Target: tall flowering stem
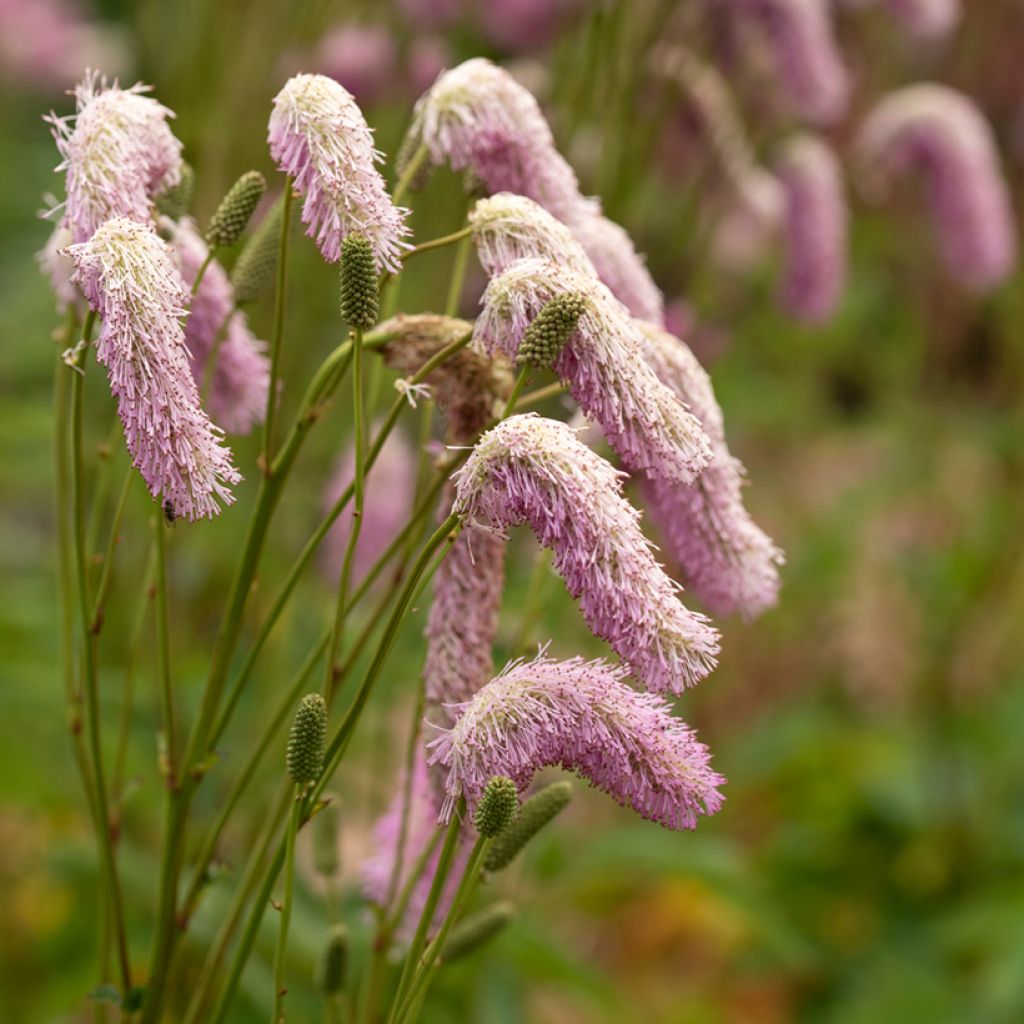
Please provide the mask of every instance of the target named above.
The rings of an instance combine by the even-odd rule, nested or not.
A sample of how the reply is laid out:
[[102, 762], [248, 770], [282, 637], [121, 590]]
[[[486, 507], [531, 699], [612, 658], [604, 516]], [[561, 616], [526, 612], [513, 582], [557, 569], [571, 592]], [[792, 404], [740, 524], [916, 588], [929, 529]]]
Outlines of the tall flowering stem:
[[284, 190], [278, 255], [276, 267], [276, 282], [274, 324], [271, 345], [270, 368], [263, 436], [262, 454], [264, 473], [269, 472], [272, 455], [274, 415], [278, 399], [278, 379], [280, 371], [280, 353], [285, 323], [287, 282], [287, 261], [293, 193], [292, 178], [286, 177]]

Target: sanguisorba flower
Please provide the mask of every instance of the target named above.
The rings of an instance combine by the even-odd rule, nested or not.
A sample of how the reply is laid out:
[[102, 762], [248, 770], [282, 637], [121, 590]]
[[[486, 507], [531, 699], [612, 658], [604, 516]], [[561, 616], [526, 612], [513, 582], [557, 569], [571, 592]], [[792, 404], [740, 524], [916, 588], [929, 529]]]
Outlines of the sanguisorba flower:
[[133, 463], [143, 477], [151, 493], [179, 518], [195, 519], [219, 513], [218, 499], [228, 505], [234, 500], [228, 486], [241, 480], [221, 439], [221, 430], [212, 424], [202, 408], [190, 367], [181, 322], [189, 298], [168, 247], [149, 226], [124, 218], [116, 218], [102, 225], [87, 242], [72, 245], [67, 251], [77, 266], [74, 278], [103, 323], [96, 345], [97, 357], [106, 368]]
[[58, 312], [64, 314], [71, 306], [80, 306], [84, 304], [80, 292], [72, 281], [74, 266], [64, 250], [73, 242], [70, 231], [65, 227], [59, 225], [53, 229], [44, 246], [36, 255], [36, 260], [42, 273], [49, 282], [55, 298]]
[[648, 512], [659, 533], [669, 561], [679, 563], [686, 584], [713, 614], [724, 616], [737, 613], [751, 619], [776, 603], [780, 584], [778, 567], [783, 561], [783, 554], [751, 518], [743, 503], [744, 467], [728, 450], [721, 409], [716, 400], [710, 379], [686, 344], [654, 325], [640, 324], [644, 339], [644, 356], [658, 375], [698, 416], [715, 452], [712, 462], [692, 486], [676, 486], [646, 477], [640, 479], [641, 492]]
[[719, 636], [704, 617], [687, 609], [678, 598], [678, 589], [661, 568], [639, 526], [639, 514], [621, 495], [623, 474], [583, 444], [566, 424], [528, 414], [511, 417], [483, 435], [464, 466], [454, 476], [457, 495], [453, 510], [468, 524], [497, 531], [522, 523], [528, 524], [541, 544], [554, 550], [554, 563], [594, 634], [607, 641], [648, 689], [675, 693], [707, 676], [714, 667]]
[[584, 412], [597, 422], [628, 469], [684, 483], [691, 482], [710, 460], [710, 448], [698, 422], [645, 364], [636, 327], [626, 310], [601, 282], [544, 259], [520, 259], [489, 283], [482, 300], [483, 308], [475, 326], [475, 341], [489, 351], [502, 351], [514, 359], [527, 328], [546, 304], [557, 296], [579, 296], [585, 306], [575, 329], [553, 365]]
[[848, 213], [840, 166], [831, 148], [821, 140], [805, 134], [788, 142], [780, 155], [777, 170], [785, 195], [784, 231], [786, 254], [781, 291], [782, 305], [795, 317], [811, 323], [820, 323], [828, 319], [835, 311], [845, 286], [847, 262], [847, 235]]
[[175, 116], [169, 109], [144, 94], [150, 87], [137, 84], [128, 89], [111, 86], [96, 72], [88, 72], [76, 88], [76, 114], [65, 118], [52, 114], [47, 118], [63, 160], [56, 170], [66, 170], [66, 197], [64, 219], [76, 243], [87, 241], [101, 225], [118, 216], [145, 223], [151, 219], [153, 198], [180, 181], [182, 145], [169, 130], [167, 118]]
[[378, 271], [400, 269], [400, 254], [408, 245], [401, 240], [410, 232], [405, 222], [407, 210], [393, 206], [384, 181], [375, 164], [384, 158], [375, 148], [371, 131], [351, 94], [337, 82], [323, 75], [300, 74], [290, 79], [275, 97], [268, 130], [270, 151], [280, 170], [293, 178], [295, 189], [304, 197], [302, 219], [327, 261], [338, 262], [342, 239], [355, 232], [367, 237], [373, 248]]
[[982, 292], [1002, 282], [1015, 266], [1017, 248], [1012, 207], [991, 129], [972, 101], [957, 91], [939, 84], [925, 83], [905, 87], [882, 99], [864, 122], [857, 143], [860, 171], [867, 192], [882, 192], [892, 178], [907, 171], [922, 175], [945, 264], [952, 276], [973, 291]]
[[[213, 260], [206, 268], [199, 288], [192, 298], [188, 317], [185, 322], [185, 336], [194, 380], [200, 388], [210, 372], [209, 408], [216, 423], [230, 434], [245, 434], [264, 418], [269, 381], [269, 360], [264, 353], [266, 345], [251, 334], [245, 314], [235, 309], [235, 300], [230, 280], [219, 262]], [[191, 219], [185, 216], [172, 227], [171, 246], [186, 286], [190, 289], [210, 250]]]
[[473, 805], [493, 775], [508, 775], [522, 791], [542, 767], [557, 765], [576, 772], [645, 818], [677, 830], [694, 828], [699, 815], [716, 813], [723, 799], [718, 789], [726, 781], [711, 769], [709, 752], [685, 723], [672, 716], [669, 706], [655, 695], [637, 692], [623, 681], [624, 671], [599, 660], [587, 662], [579, 658], [561, 662], [541, 656], [530, 662], [513, 662], [469, 701], [457, 707], [455, 724], [429, 743], [431, 761], [447, 769], [447, 797], [441, 813], [448, 818], [460, 796]]

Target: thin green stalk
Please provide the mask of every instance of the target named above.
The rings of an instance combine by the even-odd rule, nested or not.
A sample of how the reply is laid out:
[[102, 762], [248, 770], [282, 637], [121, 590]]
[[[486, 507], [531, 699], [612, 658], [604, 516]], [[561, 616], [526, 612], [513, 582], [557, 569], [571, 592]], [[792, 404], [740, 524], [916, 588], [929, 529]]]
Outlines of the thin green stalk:
[[203, 372], [200, 390], [201, 400], [204, 405], [208, 402], [211, 387], [220, 350], [226, 337], [231, 320], [238, 313], [238, 307], [234, 306], [230, 311], [219, 328], [207, 358]]
[[158, 668], [158, 683], [161, 701], [163, 740], [163, 775], [169, 786], [173, 786], [177, 777], [175, 763], [176, 735], [169, 639], [168, 592], [166, 565], [166, 526], [162, 516], [158, 515], [154, 523], [156, 586], [156, 612]]
[[520, 370], [514, 383], [512, 391], [508, 399], [501, 418], [505, 419], [511, 416], [517, 404], [520, 395], [531, 373], [531, 369], [528, 365], [524, 365]]
[[522, 396], [517, 404], [520, 409], [532, 407], [550, 398], [559, 396], [567, 392], [565, 385], [560, 382], [556, 382], [534, 390]]
[[425, 145], [420, 144], [400, 176], [392, 193], [392, 201], [395, 205], [399, 203], [410, 186], [428, 154]]
[[415, 759], [421, 730], [420, 726], [425, 706], [425, 687], [419, 686], [417, 699], [413, 705], [413, 714], [406, 746], [405, 757], [401, 816], [398, 840], [395, 849], [393, 862], [384, 902], [385, 909], [390, 907], [396, 895], [405, 853], [408, 831], [409, 816], [412, 799]]
[[209, 266], [215, 258], [216, 250], [216, 246], [209, 246], [207, 254], [199, 268], [191, 288], [190, 294], [193, 298], [197, 293], [202, 281]]
[[107, 546], [103, 559], [101, 576], [97, 586], [90, 615], [91, 621], [91, 632], [98, 635], [102, 629], [104, 612], [104, 605], [112, 575], [115, 550], [120, 540], [120, 529], [133, 477], [133, 470], [130, 466], [123, 482], [110, 531]]
[[405, 252], [402, 257], [403, 264], [418, 254], [444, 247], [462, 240], [472, 235], [473, 228], [468, 225], [457, 231], [420, 244]]
[[90, 558], [88, 566], [91, 572], [91, 557], [96, 551], [110, 489], [114, 457], [114, 447], [122, 429], [119, 417], [115, 413], [105, 440], [94, 447], [98, 465], [88, 519], [86, 538], [86, 551]]
[[473, 245], [468, 234], [460, 240], [457, 248], [445, 308], [445, 313], [448, 317], [457, 315], [468, 263], [469, 253]]
[[279, 1024], [284, 1021], [283, 998], [287, 990], [283, 985], [284, 961], [293, 900], [295, 840], [303, 804], [301, 789], [296, 785], [285, 841], [284, 896], [281, 904], [279, 929], [275, 951], [273, 974], [273, 1004], [270, 1024]]
[[264, 425], [262, 450], [265, 471], [271, 465], [272, 454], [274, 417], [277, 401], [277, 385], [280, 368], [280, 353], [285, 321], [287, 277], [287, 258], [293, 195], [292, 179], [289, 175], [285, 180], [280, 241], [277, 268], [274, 324], [271, 345], [271, 360], [266, 411]]

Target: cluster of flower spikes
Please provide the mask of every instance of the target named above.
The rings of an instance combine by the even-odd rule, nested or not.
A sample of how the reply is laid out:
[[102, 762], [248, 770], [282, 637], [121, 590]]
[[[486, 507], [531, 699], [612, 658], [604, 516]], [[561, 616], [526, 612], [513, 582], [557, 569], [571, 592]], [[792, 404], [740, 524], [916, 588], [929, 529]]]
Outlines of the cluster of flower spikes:
[[61, 118], [52, 113], [48, 118], [62, 161], [56, 170], [66, 172], [66, 198], [63, 217], [75, 243], [86, 242], [103, 223], [117, 216], [143, 223], [151, 221], [154, 197], [179, 183], [181, 172], [181, 144], [169, 129], [166, 119], [174, 114], [145, 93], [149, 87], [137, 84], [128, 89], [108, 85], [98, 73], [88, 71], [75, 90], [76, 115]]
[[465, 523], [497, 531], [526, 522], [541, 544], [554, 550], [554, 564], [594, 634], [608, 641], [640, 682], [653, 691], [677, 693], [708, 675], [715, 664], [719, 636], [704, 616], [692, 612], [679, 601], [678, 588], [660, 567], [639, 525], [639, 514], [620, 493], [624, 475], [587, 447], [566, 424], [529, 414], [506, 419], [483, 435], [464, 466], [455, 473], [456, 495], [454, 511]]
[[698, 416], [714, 450], [714, 458], [695, 483], [685, 488], [645, 476], [639, 480], [644, 503], [670, 560], [678, 564], [686, 584], [715, 615], [739, 614], [749, 619], [776, 604], [780, 584], [778, 567], [784, 559], [781, 552], [751, 518], [743, 503], [744, 467], [729, 451], [726, 441], [722, 414], [707, 374], [689, 348], [683, 342], [654, 325], [639, 324], [644, 341], [644, 357], [658, 375]]
[[433, 165], [447, 164], [457, 171], [468, 171], [487, 193], [510, 192], [530, 197], [573, 231], [604, 281], [633, 314], [660, 323], [663, 317], [663, 298], [626, 231], [603, 216], [597, 199], [582, 196], [575, 173], [556, 148], [551, 130], [534, 96], [505, 71], [484, 58], [475, 58], [442, 73], [432, 87], [418, 100], [404, 151], [411, 159], [421, 145]]
[[268, 129], [270, 152], [282, 172], [290, 176], [298, 193], [303, 196], [302, 219], [325, 259], [337, 263], [343, 240], [351, 234], [361, 234], [371, 243], [377, 270], [399, 272], [401, 252], [409, 247], [402, 239], [410, 232], [404, 220], [408, 211], [394, 206], [375, 163], [384, 158], [374, 147], [372, 133], [352, 96], [339, 83], [322, 75], [301, 74], [290, 79], [275, 97]]
[[946, 267], [955, 280], [974, 292], [983, 292], [1002, 282], [1016, 265], [1017, 246], [1012, 205], [991, 129], [972, 101], [950, 87], [925, 83], [905, 87], [883, 98], [863, 123], [857, 142], [858, 159], [865, 188], [869, 192], [882, 192], [890, 180], [905, 171], [922, 175]]
[[507, 775], [523, 791], [542, 767], [554, 764], [578, 773], [641, 816], [672, 829], [693, 829], [699, 815], [717, 812], [723, 799], [717, 788], [726, 781], [711, 769], [708, 750], [660, 697], [634, 690], [624, 682], [624, 670], [600, 660], [588, 661], [579, 658], [559, 662], [541, 655], [531, 662], [514, 662], [459, 708], [455, 724], [430, 742], [430, 761], [446, 769], [446, 796], [441, 817], [448, 818], [461, 796], [473, 807], [494, 775]]
[[176, 516], [194, 519], [218, 514], [217, 498], [229, 505], [234, 500], [227, 486], [241, 479], [216, 428], [201, 408], [181, 325], [188, 297], [168, 247], [149, 226], [124, 218], [115, 218], [102, 225], [89, 240], [67, 249], [76, 266], [75, 278], [91, 307], [102, 317], [102, 327], [96, 346], [98, 360], [106, 367], [131, 457], [153, 496], [160, 499]]
[[[207, 265], [198, 289], [192, 298], [185, 326], [185, 340], [188, 348], [192, 373], [197, 386], [201, 387], [208, 374], [210, 382], [208, 401], [212, 417], [227, 433], [245, 434], [264, 418], [269, 384], [269, 360], [264, 353], [266, 344], [253, 336], [244, 313], [238, 310], [230, 279], [221, 264], [214, 260]], [[172, 227], [170, 244], [186, 286], [192, 286], [210, 251], [191, 218], [184, 217]]]

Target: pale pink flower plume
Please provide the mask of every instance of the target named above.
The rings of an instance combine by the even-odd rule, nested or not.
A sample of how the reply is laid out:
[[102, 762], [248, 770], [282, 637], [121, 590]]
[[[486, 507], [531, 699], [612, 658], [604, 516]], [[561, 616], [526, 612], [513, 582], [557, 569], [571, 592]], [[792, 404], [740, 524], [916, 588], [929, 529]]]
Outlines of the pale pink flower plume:
[[48, 281], [56, 299], [58, 313], [64, 314], [71, 306], [79, 307], [84, 305], [81, 294], [73, 282], [74, 264], [65, 251], [72, 242], [71, 232], [65, 227], [58, 225], [51, 232], [43, 248], [36, 255], [36, 261], [41, 271]]
[[268, 129], [270, 151], [280, 170], [292, 177], [295, 189], [304, 197], [301, 216], [309, 236], [315, 239], [325, 259], [337, 263], [343, 239], [354, 232], [365, 236], [373, 246], [378, 270], [400, 271], [400, 255], [409, 245], [401, 240], [410, 233], [405, 221], [408, 211], [392, 204], [384, 180], [375, 166], [384, 156], [374, 148], [373, 135], [352, 96], [341, 84], [323, 75], [300, 74], [290, 79], [275, 98]]
[[[365, 496], [368, 512], [363, 521], [352, 562], [352, 579], [357, 584], [375, 564], [402, 529], [412, 512], [418, 459], [415, 452], [400, 431], [391, 431], [372, 467], [367, 472], [365, 483]], [[351, 529], [349, 516], [344, 515], [330, 528], [322, 550], [322, 566], [330, 579], [338, 580]], [[323, 495], [323, 507], [330, 510], [354, 479], [354, 452], [350, 444], [339, 460]]]
[[857, 144], [862, 180], [867, 191], [881, 195], [898, 174], [916, 174], [922, 178], [945, 265], [952, 276], [971, 291], [984, 292], [1004, 281], [1016, 265], [1017, 244], [1012, 205], [991, 128], [972, 101], [959, 92], [942, 85], [927, 83], [905, 87], [881, 100], [862, 125]]
[[639, 513], [620, 495], [624, 475], [580, 442], [573, 430], [561, 422], [520, 414], [501, 423], [483, 435], [465, 464], [453, 475], [457, 495], [453, 510], [466, 523], [499, 532], [525, 522], [541, 544], [554, 550], [554, 564], [594, 634], [608, 642], [649, 690], [677, 693], [711, 673], [718, 650], [718, 635], [706, 618], [687, 609], [678, 598], [678, 589], [661, 568], [639, 526]]
[[585, 308], [571, 337], [552, 367], [565, 383], [583, 411], [600, 425], [608, 440], [630, 471], [643, 471], [681, 483], [691, 482], [710, 460], [710, 449], [697, 421], [657, 378], [640, 355], [641, 340], [630, 314], [597, 279], [543, 259], [525, 259], [515, 262], [489, 283], [482, 300], [483, 309], [475, 324], [474, 341], [488, 351], [501, 351], [513, 359], [527, 327], [547, 302], [559, 295], [574, 294], [584, 299]]
[[778, 569], [784, 555], [752, 520], [743, 503], [744, 467], [727, 449], [722, 412], [708, 376], [686, 344], [656, 326], [641, 324], [645, 343], [644, 356], [659, 376], [698, 416], [714, 450], [714, 459], [692, 486], [678, 486], [646, 477], [639, 480], [644, 503], [660, 535], [668, 558], [680, 566], [685, 583], [713, 614], [723, 616], [738, 613], [749, 620], [777, 603], [780, 582]]
[[835, 313], [845, 287], [847, 267], [847, 240], [848, 212], [841, 169], [833, 151], [823, 142], [811, 136], [800, 136], [790, 141], [782, 151], [777, 168], [785, 196], [784, 236], [785, 242], [785, 263], [781, 291], [781, 303], [793, 316], [810, 323], [823, 323]]
[[[245, 434], [264, 419], [269, 385], [269, 359], [265, 354], [266, 344], [251, 334], [245, 313], [237, 310], [230, 280], [220, 263], [214, 260], [207, 266], [198, 290], [192, 298], [189, 315], [185, 323], [185, 334], [194, 381], [201, 388], [208, 372], [210, 360], [215, 359], [210, 382], [209, 406], [213, 420], [230, 434]], [[191, 287], [208, 254], [208, 248], [191, 218], [186, 217], [173, 226], [171, 246], [186, 286]]]
[[377, 101], [394, 88], [397, 75], [397, 49], [395, 37], [390, 29], [382, 24], [342, 23], [331, 28], [318, 43], [312, 57], [312, 62], [319, 72], [336, 80], [361, 104], [366, 105]]
[[490, 777], [508, 775], [523, 792], [539, 769], [553, 764], [577, 773], [643, 817], [673, 830], [694, 829], [699, 815], [716, 813], [724, 800], [718, 789], [726, 780], [711, 769], [709, 752], [685, 723], [672, 716], [670, 706], [655, 695], [636, 692], [623, 681], [624, 670], [599, 660], [587, 662], [578, 657], [562, 663], [540, 655], [535, 661], [512, 663], [469, 701], [451, 710], [458, 715], [454, 725], [429, 743], [430, 761], [447, 769], [447, 796], [441, 815], [447, 820], [460, 796], [475, 805]]
[[74, 278], [103, 322], [96, 346], [97, 359], [106, 367], [132, 461], [151, 491], [174, 515], [192, 520], [220, 513], [218, 501], [229, 504], [234, 500], [228, 487], [242, 478], [231, 462], [231, 454], [221, 441], [222, 431], [211, 423], [201, 406], [189, 363], [181, 322], [189, 297], [168, 247], [149, 226], [119, 217], [101, 226], [88, 241], [67, 249], [77, 268]]
[[76, 88], [76, 114], [68, 117], [47, 116], [62, 159], [56, 170], [66, 172], [66, 197], [63, 222], [70, 228], [75, 243], [87, 241], [103, 223], [118, 216], [142, 223], [151, 221], [154, 197], [180, 182], [182, 145], [169, 130], [167, 119], [174, 116], [170, 110], [144, 94], [150, 87], [137, 84], [126, 90], [114, 85], [109, 87], [97, 72], [88, 72]]

